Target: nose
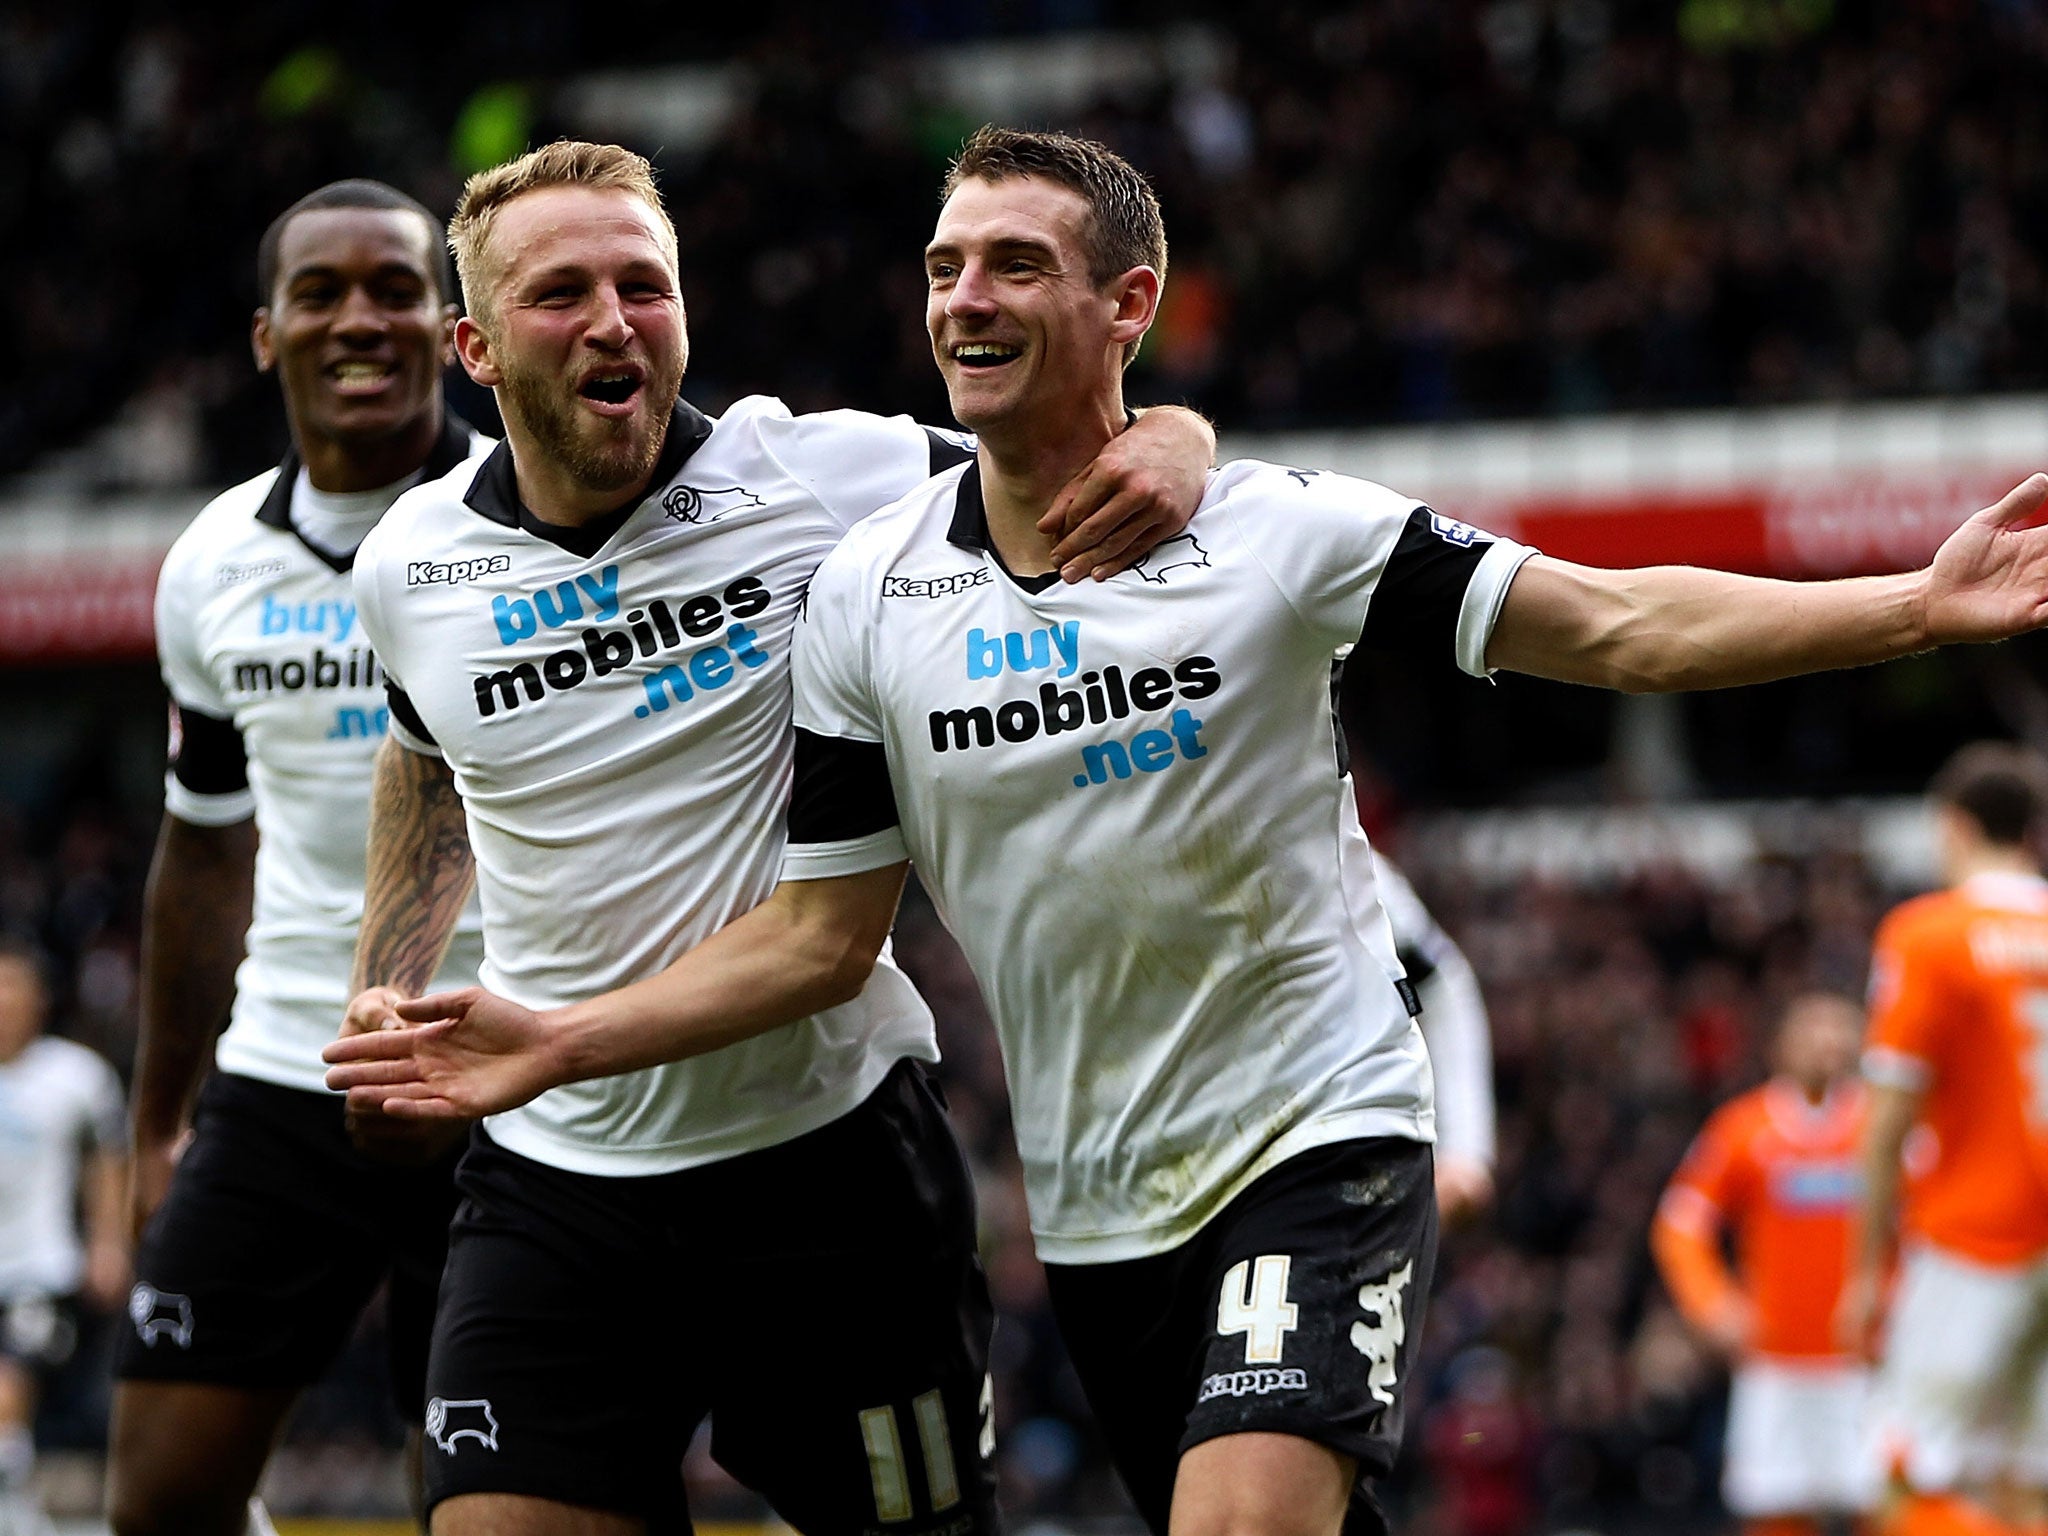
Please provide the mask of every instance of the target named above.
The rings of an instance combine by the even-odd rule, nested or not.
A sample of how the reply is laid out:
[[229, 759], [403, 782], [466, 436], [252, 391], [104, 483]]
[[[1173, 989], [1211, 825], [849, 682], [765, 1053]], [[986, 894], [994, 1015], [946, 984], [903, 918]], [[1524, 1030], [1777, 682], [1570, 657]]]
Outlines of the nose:
[[606, 285], [597, 290], [594, 296], [591, 314], [585, 330], [585, 340], [589, 344], [605, 350], [619, 350], [632, 339], [633, 329], [616, 288]]
[[951, 319], [982, 319], [996, 312], [993, 287], [985, 267], [980, 262], [971, 260], [965, 263], [955, 279], [946, 301], [945, 312]]
[[380, 339], [387, 331], [387, 320], [383, 309], [362, 286], [351, 286], [345, 292], [335, 316], [332, 328], [335, 334], [346, 339], [368, 341]]

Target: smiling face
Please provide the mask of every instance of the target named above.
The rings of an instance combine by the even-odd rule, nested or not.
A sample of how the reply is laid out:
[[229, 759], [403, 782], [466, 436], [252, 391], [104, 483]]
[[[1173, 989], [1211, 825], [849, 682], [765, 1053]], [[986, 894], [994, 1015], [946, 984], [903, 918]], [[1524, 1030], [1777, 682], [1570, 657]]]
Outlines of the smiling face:
[[477, 382], [495, 389], [516, 452], [523, 446], [579, 491], [598, 498], [626, 495], [645, 483], [660, 452], [687, 361], [687, 342], [677, 276], [656, 212], [630, 191], [557, 184], [526, 193], [498, 208], [489, 234], [486, 293], [457, 330], [458, 347], [466, 369]]
[[997, 181], [967, 178], [948, 196], [926, 255], [928, 286], [927, 327], [955, 416], [965, 426], [984, 434], [1023, 426], [1107, 400], [1119, 401], [1124, 348], [1144, 333], [1156, 309], [1160, 280], [1148, 266], [1113, 276], [1103, 285], [1091, 281], [1086, 240], [1090, 209], [1082, 195], [1038, 176], [1016, 176]]
[[370, 454], [394, 440], [438, 429], [440, 372], [450, 359], [455, 310], [437, 290], [439, 260], [430, 226], [414, 212], [388, 209], [334, 208], [309, 210], [292, 217], [279, 238], [276, 282], [267, 304], [256, 312], [252, 340], [259, 369], [278, 372], [295, 438], [309, 461], [325, 452]]

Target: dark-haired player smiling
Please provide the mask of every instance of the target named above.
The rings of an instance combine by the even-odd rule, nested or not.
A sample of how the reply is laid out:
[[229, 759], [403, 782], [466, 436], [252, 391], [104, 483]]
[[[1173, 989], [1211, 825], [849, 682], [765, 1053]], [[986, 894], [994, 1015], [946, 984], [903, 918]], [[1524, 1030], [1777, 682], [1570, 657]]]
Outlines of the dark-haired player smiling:
[[[173, 761], [146, 901], [140, 1047], [132, 1099], [137, 1287], [117, 1369], [109, 1515], [122, 1536], [227, 1536], [237, 1531], [290, 1404], [344, 1344], [366, 1302], [388, 1275], [394, 1391], [402, 1413], [419, 1423], [428, 1329], [454, 1201], [449, 1148], [403, 1147], [400, 1167], [351, 1146], [341, 1101], [323, 1087], [319, 1053], [350, 993], [350, 963], [362, 901], [370, 767], [384, 728], [382, 683], [356, 617], [349, 571], [359, 542], [403, 490], [491, 445], [444, 411], [441, 389], [457, 308], [439, 221], [417, 202], [380, 182], [344, 181], [321, 188], [279, 214], [259, 243], [252, 343], [259, 369], [278, 376], [293, 446], [280, 466], [215, 498], [176, 543], [158, 580], [157, 647], [174, 709]], [[474, 910], [462, 919], [449, 979], [473, 978], [481, 955]], [[394, 1149], [391, 1128], [358, 1118], [358, 1134]], [[190, 1314], [190, 1329], [153, 1328], [152, 1316]]]

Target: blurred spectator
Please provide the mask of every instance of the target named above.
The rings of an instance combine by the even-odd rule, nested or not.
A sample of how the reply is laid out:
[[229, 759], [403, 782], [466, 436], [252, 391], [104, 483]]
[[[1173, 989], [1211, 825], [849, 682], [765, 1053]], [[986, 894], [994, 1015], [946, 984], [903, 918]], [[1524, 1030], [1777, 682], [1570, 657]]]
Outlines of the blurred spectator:
[[1061, 124], [1107, 140], [1156, 179], [1175, 233], [1174, 284], [1135, 385], [1140, 396], [1185, 396], [1235, 424], [1266, 427], [2030, 388], [2048, 386], [2048, 125], [2035, 88], [2048, 58], [2048, 19], [2037, 6], [1758, 0], [1467, 0], [1164, 6], [1146, 1], [833, 8], [788, 3], [713, 18], [637, 0], [591, 14], [537, 0], [356, 8], [309, 43], [294, 9], [82, 7], [28, 0], [0, 20], [0, 218], [14, 235], [0, 263], [0, 371], [29, 385], [0, 397], [0, 472], [120, 423], [78, 471], [105, 483], [225, 482], [274, 460], [282, 435], [245, 355], [249, 256], [268, 211], [339, 175], [379, 175], [444, 208], [477, 159], [563, 132], [549, 87], [574, 72], [677, 59], [736, 59], [751, 80], [750, 100], [703, 153], [665, 158], [696, 330], [694, 397], [710, 405], [752, 390], [782, 393], [797, 410], [844, 404], [944, 414], [922, 336], [919, 268], [941, 164], [973, 121], [920, 88], [915, 49], [995, 28], [1149, 27], [1203, 17], [1225, 43], [1223, 67], [1086, 105]]

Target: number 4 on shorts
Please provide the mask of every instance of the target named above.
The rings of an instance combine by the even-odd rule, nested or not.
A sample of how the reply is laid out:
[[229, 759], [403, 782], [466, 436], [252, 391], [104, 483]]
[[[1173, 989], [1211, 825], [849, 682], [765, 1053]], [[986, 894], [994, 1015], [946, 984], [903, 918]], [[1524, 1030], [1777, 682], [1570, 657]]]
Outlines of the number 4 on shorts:
[[1219, 1302], [1217, 1330], [1220, 1337], [1244, 1334], [1246, 1364], [1275, 1364], [1282, 1361], [1286, 1335], [1297, 1327], [1298, 1307], [1286, 1298], [1291, 1261], [1288, 1255], [1267, 1255], [1235, 1264], [1223, 1278]]

